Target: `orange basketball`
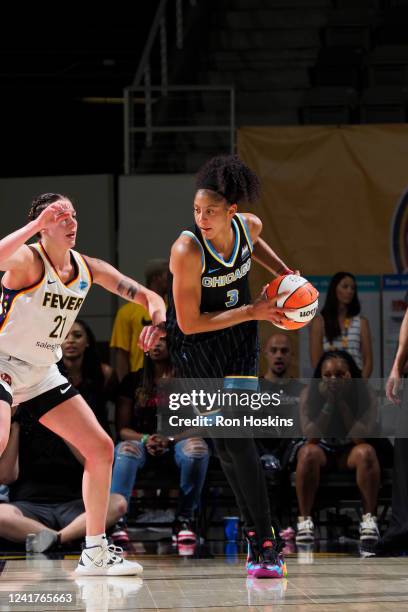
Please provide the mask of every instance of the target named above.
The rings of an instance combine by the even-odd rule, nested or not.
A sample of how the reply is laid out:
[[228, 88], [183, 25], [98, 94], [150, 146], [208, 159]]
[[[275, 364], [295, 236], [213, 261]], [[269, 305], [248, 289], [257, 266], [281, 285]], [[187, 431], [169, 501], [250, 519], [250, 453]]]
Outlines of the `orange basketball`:
[[289, 330], [293, 330], [301, 328], [311, 321], [317, 312], [318, 308], [318, 292], [314, 286], [306, 279], [297, 275], [290, 274], [288, 275], [280, 276], [270, 282], [267, 288], [267, 295], [270, 299], [285, 293], [289, 293], [285, 297], [277, 300], [277, 306], [296, 309], [283, 315], [283, 320], [281, 325], [274, 323], [277, 327]]

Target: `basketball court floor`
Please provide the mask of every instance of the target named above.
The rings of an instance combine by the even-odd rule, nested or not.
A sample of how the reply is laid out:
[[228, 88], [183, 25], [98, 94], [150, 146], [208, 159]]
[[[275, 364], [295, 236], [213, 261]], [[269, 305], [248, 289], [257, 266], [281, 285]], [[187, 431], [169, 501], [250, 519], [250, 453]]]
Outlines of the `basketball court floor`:
[[297, 611], [376, 612], [392, 610], [408, 611], [408, 557], [382, 559], [373, 557], [363, 558], [359, 555], [356, 546], [341, 547], [336, 551], [307, 549], [287, 555], [288, 578], [280, 580], [254, 580], [245, 577], [243, 550], [234, 545], [215, 542], [199, 551], [191, 549], [176, 551], [168, 544], [150, 544], [136, 543], [129, 548], [128, 559], [138, 559], [144, 566], [144, 577], [77, 577], [73, 571], [77, 563], [78, 555], [57, 554], [28, 556], [16, 552], [0, 555], [0, 611], [13, 611], [84, 610], [88, 612], [103, 612], [113, 610], [136, 610], [239, 611], [247, 610], [273, 612], [278, 610]]

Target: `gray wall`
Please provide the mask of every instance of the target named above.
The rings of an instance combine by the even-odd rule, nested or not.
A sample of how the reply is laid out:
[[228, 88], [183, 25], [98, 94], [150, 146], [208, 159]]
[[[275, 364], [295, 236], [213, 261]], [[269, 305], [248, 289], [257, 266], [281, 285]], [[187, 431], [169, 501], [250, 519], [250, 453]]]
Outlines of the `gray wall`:
[[172, 244], [182, 230], [192, 225], [193, 215], [194, 177], [190, 175], [137, 175], [120, 177], [119, 186], [119, 240], [118, 247], [120, 271], [144, 283], [144, 269], [146, 261], [153, 258], [168, 258]]

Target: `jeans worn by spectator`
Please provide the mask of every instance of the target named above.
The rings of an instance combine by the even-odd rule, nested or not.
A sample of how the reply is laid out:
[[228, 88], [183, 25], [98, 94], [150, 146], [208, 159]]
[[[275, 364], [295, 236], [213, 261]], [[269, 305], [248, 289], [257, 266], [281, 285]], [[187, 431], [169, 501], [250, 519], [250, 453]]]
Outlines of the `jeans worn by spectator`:
[[[202, 439], [199, 446], [193, 446], [189, 438], [176, 443], [174, 447], [174, 460], [180, 471], [180, 495], [177, 515], [189, 519], [193, 518], [194, 511], [199, 507], [201, 493], [204, 483], [209, 461], [209, 454], [207, 444]], [[158, 465], [163, 456], [156, 458], [149, 455], [144, 444], [139, 441], [128, 441], [124, 443], [119, 443], [115, 448], [115, 459], [112, 480], [111, 493], [117, 493], [122, 495], [126, 498], [128, 505], [135, 482], [138, 471], [144, 467], [148, 459], [158, 460]], [[134, 446], [136, 452], [132, 453], [123, 449], [124, 444]], [[166, 453], [173, 453], [169, 449]]]

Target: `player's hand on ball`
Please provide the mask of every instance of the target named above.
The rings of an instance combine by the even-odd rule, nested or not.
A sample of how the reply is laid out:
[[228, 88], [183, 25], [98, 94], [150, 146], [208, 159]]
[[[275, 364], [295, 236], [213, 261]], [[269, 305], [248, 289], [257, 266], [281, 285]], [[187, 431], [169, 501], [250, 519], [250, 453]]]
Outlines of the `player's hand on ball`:
[[144, 327], [139, 337], [138, 346], [145, 352], [149, 351], [160, 339], [166, 336], [165, 322], [156, 325], [152, 325]]
[[282, 320], [284, 313], [292, 309], [279, 308], [276, 306], [278, 299], [282, 297], [282, 294], [273, 298], [268, 299], [266, 292], [267, 284], [258, 297], [252, 305], [253, 318], [256, 320], [262, 320], [271, 322], [278, 325]]

